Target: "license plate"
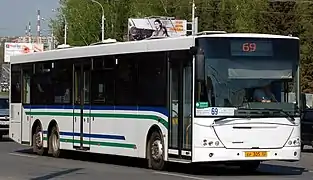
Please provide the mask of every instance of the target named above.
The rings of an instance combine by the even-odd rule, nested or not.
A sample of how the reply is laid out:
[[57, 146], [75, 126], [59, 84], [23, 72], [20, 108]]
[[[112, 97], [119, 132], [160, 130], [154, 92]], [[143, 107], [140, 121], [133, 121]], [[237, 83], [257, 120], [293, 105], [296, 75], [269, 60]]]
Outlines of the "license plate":
[[249, 152], [245, 152], [245, 157], [267, 157], [267, 152], [265, 151], [247, 151]]

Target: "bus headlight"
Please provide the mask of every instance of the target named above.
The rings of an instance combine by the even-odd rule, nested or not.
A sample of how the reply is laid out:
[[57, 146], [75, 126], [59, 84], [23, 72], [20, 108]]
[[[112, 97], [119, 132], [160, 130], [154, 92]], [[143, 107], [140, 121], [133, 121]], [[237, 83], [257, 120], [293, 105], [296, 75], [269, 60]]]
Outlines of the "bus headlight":
[[290, 138], [285, 145], [285, 146], [289, 147], [293, 147], [300, 146], [301, 145], [301, 141], [299, 137], [295, 137], [297, 138]]

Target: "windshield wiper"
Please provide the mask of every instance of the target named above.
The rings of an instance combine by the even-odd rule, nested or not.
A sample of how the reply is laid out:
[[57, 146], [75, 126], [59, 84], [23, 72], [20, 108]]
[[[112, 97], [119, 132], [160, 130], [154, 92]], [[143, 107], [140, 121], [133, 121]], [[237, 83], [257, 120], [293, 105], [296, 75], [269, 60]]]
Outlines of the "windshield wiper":
[[224, 120], [228, 118], [229, 117], [221, 117], [213, 120], [215, 121], [213, 122], [216, 122]]
[[295, 124], [295, 118], [293, 117], [287, 112], [281, 109], [277, 109], [263, 108], [240, 108], [237, 110], [265, 110], [273, 112], [273, 111], [280, 112], [286, 115], [286, 117], [288, 117], [287, 119], [293, 124]]

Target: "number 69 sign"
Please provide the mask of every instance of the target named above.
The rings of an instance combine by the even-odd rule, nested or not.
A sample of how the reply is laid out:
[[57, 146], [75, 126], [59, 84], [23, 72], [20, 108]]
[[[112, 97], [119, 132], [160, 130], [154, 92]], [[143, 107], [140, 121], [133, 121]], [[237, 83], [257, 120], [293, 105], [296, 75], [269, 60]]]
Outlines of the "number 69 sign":
[[242, 46], [242, 51], [245, 52], [255, 52], [256, 50], [256, 44], [254, 43], [244, 43]]

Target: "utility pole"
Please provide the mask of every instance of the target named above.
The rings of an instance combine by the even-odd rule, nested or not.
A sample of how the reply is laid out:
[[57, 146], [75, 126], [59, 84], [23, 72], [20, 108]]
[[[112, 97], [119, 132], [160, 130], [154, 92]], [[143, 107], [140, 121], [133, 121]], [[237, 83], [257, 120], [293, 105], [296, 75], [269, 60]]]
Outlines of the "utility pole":
[[195, 0], [193, 0], [192, 3], [192, 35], [195, 35], [196, 34], [195, 29], [195, 7], [196, 9], [195, 4]]
[[41, 42], [41, 23], [40, 20], [41, 22], [40, 14], [40, 10], [37, 10], [37, 43], [40, 44]]
[[29, 22], [28, 27], [28, 43], [32, 43], [31, 30], [31, 22]]
[[92, 2], [98, 4], [101, 8], [102, 12], [101, 23], [101, 31], [102, 35], [101, 42], [104, 42], [104, 29], [105, 17], [104, 12], [105, 14], [104, 8], [101, 3], [95, 0], [91, 0]]

